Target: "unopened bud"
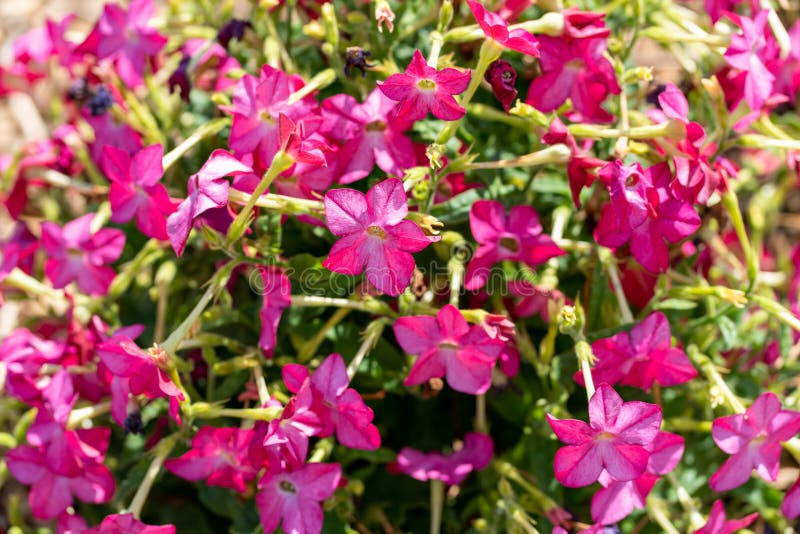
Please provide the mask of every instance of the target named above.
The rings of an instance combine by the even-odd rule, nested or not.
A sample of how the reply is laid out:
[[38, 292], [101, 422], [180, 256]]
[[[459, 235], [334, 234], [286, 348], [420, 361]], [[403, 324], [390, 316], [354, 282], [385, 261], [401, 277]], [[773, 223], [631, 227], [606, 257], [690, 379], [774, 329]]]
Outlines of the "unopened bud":
[[447, 29], [451, 23], [453, 19], [454, 11], [453, 7], [452, 0], [444, 0], [440, 9], [438, 21], [437, 29], [440, 33], [444, 33]]

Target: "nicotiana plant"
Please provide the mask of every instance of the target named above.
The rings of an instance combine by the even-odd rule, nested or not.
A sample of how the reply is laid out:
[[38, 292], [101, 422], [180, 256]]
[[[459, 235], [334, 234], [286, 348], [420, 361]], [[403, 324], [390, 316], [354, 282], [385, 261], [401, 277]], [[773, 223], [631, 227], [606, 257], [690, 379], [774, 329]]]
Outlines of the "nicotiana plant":
[[400, 532], [659, 533], [793, 532], [800, 513], [800, 179], [800, 27], [798, 1], [558, 0], [270, 0], [233, 2], [135, 0], [99, 6], [96, 21], [67, 13], [15, 37], [0, 68], [0, 97], [22, 128], [0, 157], [0, 531], [69, 533], [280, 532], [291, 534]]

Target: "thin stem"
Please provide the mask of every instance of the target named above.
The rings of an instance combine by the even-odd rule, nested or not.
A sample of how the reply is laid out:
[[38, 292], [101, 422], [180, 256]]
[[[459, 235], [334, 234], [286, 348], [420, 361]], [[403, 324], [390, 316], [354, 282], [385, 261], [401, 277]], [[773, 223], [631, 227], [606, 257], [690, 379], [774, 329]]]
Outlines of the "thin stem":
[[324, 340], [330, 330], [342, 321], [352, 310], [348, 308], [338, 308], [334, 313], [316, 334], [303, 345], [299, 351], [297, 356], [299, 363], [307, 363], [315, 353]]
[[488, 425], [486, 403], [486, 399], [485, 394], [480, 394], [476, 396], [476, 413], [474, 426], [476, 432], [488, 434], [489, 430]]
[[291, 295], [291, 305], [299, 307], [332, 307], [347, 308], [362, 311], [373, 314], [382, 315], [393, 317], [397, 315], [390, 307], [383, 302], [374, 299], [364, 300], [354, 300], [342, 298], [311, 296], [313, 295]]
[[170, 335], [160, 346], [164, 350], [168, 353], [174, 356], [180, 343], [219, 290], [224, 286], [233, 270], [241, 262], [237, 261], [231, 261], [221, 269], [212, 279], [206, 291], [199, 301], [184, 320]]
[[347, 367], [347, 375], [351, 381], [357, 372], [363, 360], [377, 343], [387, 323], [385, 319], [379, 319], [370, 323], [365, 330], [362, 343], [353, 359]]
[[566, 164], [569, 160], [571, 156], [571, 151], [566, 145], [560, 144], [556, 144], [535, 152], [518, 157], [506, 160], [483, 162], [475, 162], [469, 163], [464, 166], [464, 170], [480, 170], [510, 168], [525, 167], [531, 167], [549, 164]]
[[263, 208], [275, 211], [279, 213], [290, 215], [310, 215], [324, 219], [324, 206], [322, 202], [312, 200], [296, 198], [270, 193], [256, 197], [238, 190], [229, 189], [229, 201], [241, 204], [247, 204], [255, 197], [254, 205]]
[[435, 479], [430, 479], [430, 515], [431, 519], [430, 530], [430, 534], [439, 534], [441, 529], [442, 512], [444, 501], [444, 484], [441, 480]]
[[67, 421], [67, 428], [73, 429], [78, 427], [82, 422], [107, 413], [111, 410], [111, 402], [109, 401], [104, 402], [72, 410]]
[[253, 374], [257, 389], [259, 398], [259, 402], [262, 407], [269, 401], [269, 393], [265, 379], [263, 374], [263, 370], [260, 361], [259, 363], [253, 367]]
[[672, 472], [665, 474], [665, 478], [668, 480], [675, 490], [679, 501], [684, 509], [689, 514], [689, 523], [690, 531], [694, 532], [695, 530], [700, 528], [705, 524], [705, 520], [698, 510], [691, 496], [688, 492], [680, 483]]
[[438, 64], [438, 60], [444, 41], [443, 36], [438, 32], [435, 31], [430, 34], [431, 49], [427, 61], [427, 65], [432, 68], [436, 69]]
[[244, 207], [237, 215], [230, 227], [227, 238], [229, 243], [233, 243], [239, 240], [250, 223], [250, 217], [258, 199], [269, 187], [277, 176], [282, 172], [290, 167], [294, 162], [293, 158], [288, 154], [281, 150], [275, 155], [269, 168], [248, 200]]
[[191, 135], [165, 155], [162, 160], [162, 166], [165, 173], [170, 168], [192, 148], [206, 138], [214, 136], [226, 127], [231, 124], [231, 119], [227, 117], [216, 119], [204, 124], [195, 130]]
[[141, 511], [158, 474], [165, 460], [169, 455], [176, 444], [182, 432], [178, 432], [170, 436], [161, 440], [156, 447], [155, 456], [152, 461], [128, 508], [128, 512], [132, 514], [135, 519], [140, 519]]
[[607, 273], [611, 282], [624, 323], [634, 323], [634, 317], [629, 306], [619, 275], [619, 271], [615, 259], [609, 250], [605, 249], [608, 253], [607, 261], [604, 261]]
[[722, 195], [722, 203], [728, 213], [744, 253], [749, 283], [746, 293], [750, 293], [754, 289], [757, 279], [759, 268], [759, 263], [758, 256], [751, 244], [744, 222], [740, 208], [738, 199], [734, 190], [730, 188], [726, 193]]

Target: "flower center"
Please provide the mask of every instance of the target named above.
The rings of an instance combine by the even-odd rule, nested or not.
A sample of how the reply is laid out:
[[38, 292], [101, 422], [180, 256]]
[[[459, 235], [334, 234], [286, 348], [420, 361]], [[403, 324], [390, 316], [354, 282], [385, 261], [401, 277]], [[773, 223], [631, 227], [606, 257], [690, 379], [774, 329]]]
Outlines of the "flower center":
[[429, 91], [435, 90], [436, 86], [435, 82], [429, 79], [422, 79], [417, 82], [417, 86], [422, 90]]
[[504, 237], [500, 239], [500, 246], [505, 249], [513, 253], [518, 253], [520, 248], [519, 243], [517, 239], [513, 237]]
[[439, 344], [438, 348], [442, 350], [447, 350], [456, 351], [460, 348], [455, 343], [449, 342], [444, 342]]
[[265, 122], [270, 124], [273, 125], [275, 124], [275, 120], [271, 114], [268, 110], [264, 110], [260, 113], [259, 117], [262, 122]]
[[297, 490], [295, 486], [290, 482], [286, 480], [283, 480], [279, 482], [279, 488], [283, 491], [287, 493], [296, 494]]
[[156, 345], [148, 349], [147, 349], [146, 353], [154, 362], [159, 369], [166, 370], [169, 366], [169, 354], [164, 350]]
[[381, 227], [372, 225], [367, 228], [367, 232], [369, 235], [377, 237], [381, 239], [386, 239], [387, 235], [385, 231]]
[[616, 436], [612, 433], [607, 431], [604, 431], [597, 435], [596, 439], [598, 440], [605, 441], [609, 441], [613, 440]]
[[365, 127], [365, 130], [369, 132], [374, 131], [385, 131], [387, 127], [386, 123], [383, 121], [377, 120], [368, 123]]
[[585, 64], [583, 60], [581, 59], [573, 59], [566, 63], [566, 67], [571, 69], [578, 70], [582, 70], [585, 68]]
[[634, 174], [632, 174], [627, 177], [626, 182], [626, 187], [633, 187], [637, 185], [639, 180], [638, 175]]

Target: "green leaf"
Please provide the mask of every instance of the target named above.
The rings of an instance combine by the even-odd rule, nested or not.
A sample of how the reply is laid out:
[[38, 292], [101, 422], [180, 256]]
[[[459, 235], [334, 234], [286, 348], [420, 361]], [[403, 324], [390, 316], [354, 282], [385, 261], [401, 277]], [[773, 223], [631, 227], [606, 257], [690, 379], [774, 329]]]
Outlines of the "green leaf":
[[692, 301], [684, 299], [673, 298], [669, 298], [655, 304], [653, 308], [657, 310], [687, 310], [695, 308], [697, 306], [697, 302]]

